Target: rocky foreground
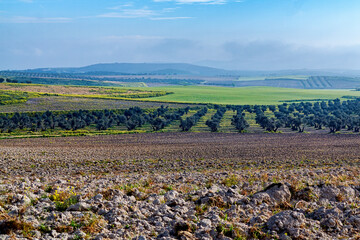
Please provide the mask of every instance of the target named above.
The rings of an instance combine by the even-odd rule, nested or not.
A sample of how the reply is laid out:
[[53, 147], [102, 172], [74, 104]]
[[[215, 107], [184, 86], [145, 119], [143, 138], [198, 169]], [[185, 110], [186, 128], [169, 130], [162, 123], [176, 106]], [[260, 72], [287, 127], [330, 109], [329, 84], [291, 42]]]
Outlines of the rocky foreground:
[[360, 239], [360, 233], [360, 181], [359, 176], [360, 168], [342, 168], [263, 170], [256, 169], [240, 170], [232, 173], [215, 171], [141, 175], [84, 175], [36, 177], [0, 177], [0, 239], [158, 239]]

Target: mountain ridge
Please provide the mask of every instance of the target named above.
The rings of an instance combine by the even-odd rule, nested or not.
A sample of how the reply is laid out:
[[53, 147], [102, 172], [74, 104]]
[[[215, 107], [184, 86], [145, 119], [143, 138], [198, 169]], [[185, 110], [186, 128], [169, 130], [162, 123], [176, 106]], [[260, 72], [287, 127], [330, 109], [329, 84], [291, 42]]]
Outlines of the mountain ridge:
[[271, 77], [287, 75], [298, 75], [321, 76], [347, 76], [356, 77], [360, 76], [360, 70], [322, 69], [295, 69], [273, 70], [229, 70], [213, 67], [193, 64], [185, 63], [121, 63], [116, 62], [112, 63], [100, 63], [79, 67], [62, 67], [42, 68], [38, 68], [22, 70], [15, 70], [22, 72], [45, 73], [58, 73], [81, 74], [110, 75], [168, 75], [191, 76], [262, 76]]
[[236, 71], [231, 71], [227, 70], [209, 67], [190, 64], [184, 63], [99, 63], [81, 67], [57, 68], [43, 68], [29, 69], [24, 71], [30, 72], [57, 73], [74, 73], [103, 72], [122, 74], [159, 74], [182, 75], [208, 75], [212, 76], [217, 75], [221, 75], [234, 73]]

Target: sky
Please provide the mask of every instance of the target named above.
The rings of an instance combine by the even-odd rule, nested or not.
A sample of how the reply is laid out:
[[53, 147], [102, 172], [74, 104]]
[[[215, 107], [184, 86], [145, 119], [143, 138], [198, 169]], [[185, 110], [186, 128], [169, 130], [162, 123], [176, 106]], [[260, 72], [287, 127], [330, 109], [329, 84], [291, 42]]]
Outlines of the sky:
[[97, 63], [130, 62], [139, 63], [152, 62], [190, 63], [221, 68], [239, 70], [321, 69], [360, 69], [360, 0], [105, 0], [0, 0], [0, 70], [46, 67], [78, 67]]

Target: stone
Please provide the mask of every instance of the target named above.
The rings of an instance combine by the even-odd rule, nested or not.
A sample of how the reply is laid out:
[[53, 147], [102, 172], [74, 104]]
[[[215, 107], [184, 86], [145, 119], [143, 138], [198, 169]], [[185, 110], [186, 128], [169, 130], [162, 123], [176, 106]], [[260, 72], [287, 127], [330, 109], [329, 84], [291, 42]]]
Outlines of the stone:
[[179, 194], [179, 193], [173, 190], [169, 191], [164, 195], [164, 197], [165, 201], [168, 202], [173, 200], [177, 198], [178, 198]]
[[98, 194], [92, 198], [96, 201], [101, 201], [103, 199], [103, 195], [102, 194]]
[[205, 228], [211, 228], [212, 224], [211, 220], [207, 219], [202, 219], [200, 222], [200, 227]]
[[349, 223], [355, 228], [360, 229], [360, 216], [351, 216], [348, 220]]
[[67, 210], [68, 211], [85, 211], [89, 209], [90, 209], [90, 205], [86, 204], [88, 203], [83, 202], [79, 202], [79, 203], [74, 204], [68, 207]]
[[337, 197], [339, 196], [340, 192], [341, 191], [337, 188], [333, 186], [323, 185], [320, 190], [320, 194], [319, 198], [321, 199], [324, 198], [330, 201], [337, 201]]
[[294, 229], [302, 228], [304, 225], [306, 220], [304, 214], [302, 213], [289, 210], [287, 210], [279, 213], [269, 218], [269, 219], [266, 224], [269, 229], [278, 232], [284, 232], [282, 231], [289, 232], [294, 231]]
[[270, 196], [271, 200], [276, 202], [276, 205], [286, 204], [290, 202], [291, 198], [291, 193], [288, 186], [284, 184], [280, 183], [276, 183], [268, 186], [264, 191], [265, 192]]
[[79, 230], [76, 230], [73, 234], [74, 237], [79, 237], [83, 238], [86, 237], [86, 233], [85, 233], [82, 231], [78, 229]]

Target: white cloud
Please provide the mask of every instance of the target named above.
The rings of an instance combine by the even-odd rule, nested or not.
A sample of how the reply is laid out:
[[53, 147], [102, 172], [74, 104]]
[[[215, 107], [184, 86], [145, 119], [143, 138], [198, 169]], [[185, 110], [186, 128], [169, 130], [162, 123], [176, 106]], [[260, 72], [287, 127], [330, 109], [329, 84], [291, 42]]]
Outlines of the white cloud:
[[177, 9], [179, 9], [179, 7], [176, 7], [172, 8], [166, 8], [162, 9], [163, 14], [164, 13], [168, 13], [173, 12]]
[[223, 4], [227, 3], [227, 0], [152, 0], [155, 2], [175, 2], [179, 4], [205, 4], [212, 5]]
[[111, 7], [107, 8], [111, 10], [116, 10], [124, 8], [131, 7], [133, 6], [133, 3], [129, 2], [130, 3], [126, 3], [124, 4]]
[[128, 8], [120, 9], [117, 11], [106, 13], [97, 16], [95, 17], [102, 18], [147, 18], [151, 20], [172, 20], [189, 19], [193, 17], [185, 16], [166, 16], [167, 13], [171, 13], [175, 11], [177, 8], [166, 8], [159, 10], [155, 10], [149, 9], [146, 7], [138, 9], [132, 9]]
[[78, 19], [101, 18], [122, 18], [126, 19], [133, 18], [146, 18], [152, 20], [173, 20], [188, 19], [193, 17], [185, 16], [177, 16], [169, 17], [164, 14], [172, 12], [177, 8], [165, 8], [161, 10], [154, 10], [143, 7], [145, 8], [133, 9], [123, 9], [116, 11], [106, 13], [95, 16], [83, 16], [74, 18], [58, 17], [36, 17], [22, 16], [4, 17], [0, 17], [0, 23], [67, 23]]
[[99, 15], [96, 17], [107, 18], [141, 18], [150, 17], [158, 14], [154, 11], [146, 8], [141, 8], [143, 9], [124, 9], [118, 12], [112, 12]]
[[0, 18], [0, 23], [66, 23], [71, 21], [73, 19], [69, 18], [60, 17], [48, 18], [33, 17], [21, 16], [13, 16], [15, 17], [7, 18]]
[[163, 37], [157, 36], [138, 35], [126, 35], [120, 36], [112, 35], [110, 36], [105, 36], [101, 38], [100, 37], [100, 41], [104, 40], [107, 41], [113, 41], [113, 42], [125, 40], [159, 40], [163, 39]]
[[150, 18], [150, 20], [172, 20], [187, 19], [191, 19], [194, 17], [152, 17], [154, 18]]

